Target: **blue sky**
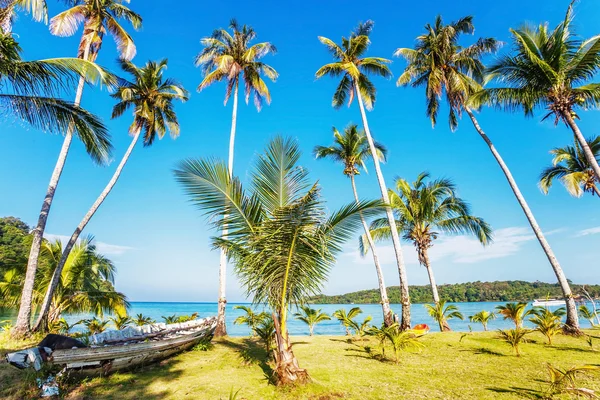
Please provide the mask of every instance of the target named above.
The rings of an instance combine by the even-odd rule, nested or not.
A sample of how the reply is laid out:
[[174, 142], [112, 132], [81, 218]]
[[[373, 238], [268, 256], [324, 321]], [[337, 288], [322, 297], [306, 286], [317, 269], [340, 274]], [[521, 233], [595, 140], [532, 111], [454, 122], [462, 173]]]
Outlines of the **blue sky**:
[[[350, 185], [338, 166], [311, 157], [313, 145], [331, 143], [331, 128], [361, 121], [357, 105], [337, 111], [330, 106], [336, 82], [328, 79], [314, 80], [314, 72], [331, 58], [316, 36], [321, 35], [338, 41], [360, 21], [375, 20], [370, 54], [390, 58], [395, 48], [412, 46], [425, 25], [441, 13], [447, 22], [468, 14], [475, 15], [476, 36], [463, 38], [467, 46], [479, 36], [492, 36], [509, 43], [509, 27], [549, 21], [552, 26], [562, 19], [569, 1], [527, 1], [507, 0], [500, 3], [420, 1], [418, 5], [384, 0], [368, 5], [345, 1], [235, 1], [204, 7], [202, 2], [177, 2], [173, 6], [153, 0], [132, 0], [130, 6], [144, 17], [143, 29], [132, 34], [139, 50], [134, 61], [139, 65], [150, 59], [169, 58], [168, 75], [181, 81], [192, 94], [190, 101], [177, 105], [182, 135], [174, 141], [166, 137], [149, 148], [137, 147], [120, 181], [86, 230], [96, 236], [100, 249], [115, 261], [118, 268], [117, 287], [134, 300], [175, 301], [216, 301], [217, 294], [218, 254], [210, 249], [209, 237], [213, 234], [199, 212], [191, 206], [173, 178], [171, 169], [184, 157], [226, 156], [232, 106], [223, 106], [225, 84], [218, 84], [198, 94], [195, 89], [202, 78], [192, 59], [202, 49], [198, 40], [235, 18], [256, 28], [259, 41], [272, 41], [279, 53], [264, 59], [281, 74], [277, 82], [269, 84], [273, 101], [260, 112], [240, 102], [234, 171], [243, 178], [256, 153], [277, 133], [298, 138], [304, 153], [301, 163], [310, 169], [312, 179], [319, 180], [331, 210], [351, 200]], [[455, 180], [461, 196], [471, 203], [474, 213], [490, 222], [496, 230], [495, 244], [484, 249], [468, 237], [442, 237], [430, 252], [438, 283], [517, 279], [555, 282], [555, 278], [501, 172], [482, 140], [465, 118], [454, 134], [448, 129], [443, 108], [439, 125], [433, 130], [426, 116], [422, 89], [397, 88], [394, 80], [374, 79], [378, 89], [378, 101], [368, 117], [374, 136], [389, 147], [389, 162], [382, 168], [389, 186], [397, 175], [412, 180], [423, 170]], [[600, 283], [598, 268], [600, 228], [597, 198], [587, 195], [580, 199], [570, 198], [559, 185], [547, 197], [536, 188], [539, 171], [550, 162], [549, 149], [570, 143], [573, 134], [564, 126], [540, 121], [540, 115], [530, 119], [484, 108], [478, 119], [506, 160], [570, 280], [583, 283]], [[62, 140], [61, 136], [38, 132], [14, 120], [0, 130], [0, 215], [15, 215], [34, 225]], [[85, 89], [82, 105], [105, 119], [113, 135], [115, 160], [107, 167], [94, 166], [79, 142], [72, 147], [46, 229], [50, 235], [69, 235], [108, 180], [130, 141], [126, 131], [132, 117], [109, 120], [113, 102], [106, 91], [91, 87]], [[72, 38], [52, 37], [44, 24], [35, 24], [24, 14], [14, 26], [27, 59], [75, 55], [81, 30]], [[352, 241], [333, 270], [324, 292], [331, 294], [376, 287], [376, 277], [370, 259], [361, 259]], [[600, 9], [594, 0], [583, 0], [576, 5], [576, 32], [587, 38], [596, 34]], [[418, 265], [411, 244], [404, 244], [410, 284], [427, 284], [426, 271]], [[399, 284], [390, 246], [380, 245], [387, 286]], [[586, 136], [599, 135], [600, 115], [597, 111], [582, 112], [580, 126]], [[362, 174], [357, 183], [363, 198], [379, 196], [374, 174]], [[97, 62], [113, 69], [117, 48], [107, 36]], [[228, 280], [229, 301], [245, 299], [233, 275]], [[406, 64], [395, 58], [391, 68], [397, 78]], [[49, 1], [51, 16], [62, 10], [62, 3]]]

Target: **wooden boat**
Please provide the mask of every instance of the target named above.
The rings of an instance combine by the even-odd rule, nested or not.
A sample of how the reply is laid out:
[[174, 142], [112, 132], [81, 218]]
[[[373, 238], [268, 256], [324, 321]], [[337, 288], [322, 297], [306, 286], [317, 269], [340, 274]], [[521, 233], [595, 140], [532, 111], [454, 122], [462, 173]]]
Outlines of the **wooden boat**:
[[428, 325], [426, 324], [420, 324], [416, 325], [411, 329], [409, 331], [417, 336], [421, 336], [428, 333], [430, 329]]
[[216, 316], [182, 323], [168, 324], [153, 324], [140, 327], [130, 327], [120, 331], [108, 331], [89, 337], [90, 347], [52, 350], [45, 358], [45, 363], [61, 367], [67, 370], [93, 375], [99, 374], [104, 375], [120, 370], [129, 369], [133, 367], [154, 362], [191, 348], [203, 340], [210, 340], [216, 327]]

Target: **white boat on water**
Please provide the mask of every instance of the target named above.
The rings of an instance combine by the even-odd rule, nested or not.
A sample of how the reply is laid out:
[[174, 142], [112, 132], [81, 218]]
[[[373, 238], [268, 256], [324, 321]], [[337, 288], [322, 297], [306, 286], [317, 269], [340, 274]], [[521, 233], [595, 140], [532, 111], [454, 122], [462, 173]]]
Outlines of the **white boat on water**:
[[535, 307], [546, 307], [561, 306], [565, 306], [566, 304], [564, 300], [552, 299], [535, 299], [531, 304]]

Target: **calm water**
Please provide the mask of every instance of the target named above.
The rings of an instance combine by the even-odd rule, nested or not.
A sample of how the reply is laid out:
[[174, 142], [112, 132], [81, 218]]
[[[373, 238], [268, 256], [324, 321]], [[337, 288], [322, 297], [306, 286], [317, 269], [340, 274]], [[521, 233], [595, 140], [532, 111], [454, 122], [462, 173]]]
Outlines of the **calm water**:
[[[217, 315], [217, 303], [184, 303], [162, 302], [132, 302], [129, 313], [133, 316], [139, 313], [149, 316], [157, 321], [162, 323], [162, 316], [191, 314], [197, 311], [201, 317]], [[482, 310], [493, 311], [497, 305], [506, 304], [501, 302], [475, 302], [473, 303], [454, 303], [465, 317], [465, 321], [457, 320], [450, 320], [450, 325], [453, 330], [460, 331], [469, 331], [469, 324], [475, 332], [483, 330], [481, 324], [473, 324], [468, 321], [468, 317]], [[310, 305], [314, 308], [319, 308], [330, 315], [336, 310], [342, 308], [348, 310], [355, 306], [359, 307], [364, 311], [356, 320], [361, 321], [368, 315], [373, 317], [371, 324], [379, 326], [383, 322], [381, 306], [377, 304], [363, 304], [357, 305], [341, 304], [328, 304], [326, 305]], [[233, 321], [239, 316], [244, 314], [244, 311], [232, 309], [237, 303], [229, 303], [227, 307], [226, 318], [228, 334], [232, 336], [242, 336], [249, 335], [249, 329], [244, 325], [234, 325]], [[437, 325], [428, 314], [423, 304], [415, 304], [411, 307], [413, 324], [425, 323], [429, 325], [433, 331], [437, 331]], [[337, 320], [321, 322], [315, 328], [315, 334], [324, 335], [345, 335], [345, 330]], [[291, 335], [306, 335], [310, 332], [305, 324], [290, 317], [288, 327]], [[498, 318], [489, 322], [488, 329], [492, 330], [509, 328], [513, 326], [512, 322]], [[64, 318], [71, 323], [89, 316], [84, 315], [68, 315]], [[0, 320], [13, 319], [14, 315], [0, 312]], [[391, 304], [393, 312], [400, 314], [401, 308], [400, 304]], [[589, 321], [581, 319], [580, 323], [583, 328], [590, 327]]]

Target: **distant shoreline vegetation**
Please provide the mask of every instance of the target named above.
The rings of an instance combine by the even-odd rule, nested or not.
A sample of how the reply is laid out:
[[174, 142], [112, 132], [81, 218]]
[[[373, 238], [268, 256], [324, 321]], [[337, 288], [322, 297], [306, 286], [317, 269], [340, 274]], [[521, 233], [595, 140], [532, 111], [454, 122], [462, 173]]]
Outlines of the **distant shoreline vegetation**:
[[[511, 281], [477, 282], [438, 285], [440, 299], [449, 302], [484, 302], [529, 301], [542, 298], [562, 298], [562, 293], [559, 285], [542, 282]], [[316, 304], [376, 304], [380, 302], [378, 289], [370, 289], [338, 295], [320, 295], [311, 297], [308, 302]], [[409, 286], [411, 303], [432, 303], [433, 299], [430, 285], [425, 285]], [[575, 296], [583, 296], [583, 287], [594, 298], [600, 298], [600, 285], [586, 285], [572, 284], [572, 289]], [[400, 303], [400, 298], [399, 286], [387, 287], [391, 303]]]

